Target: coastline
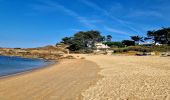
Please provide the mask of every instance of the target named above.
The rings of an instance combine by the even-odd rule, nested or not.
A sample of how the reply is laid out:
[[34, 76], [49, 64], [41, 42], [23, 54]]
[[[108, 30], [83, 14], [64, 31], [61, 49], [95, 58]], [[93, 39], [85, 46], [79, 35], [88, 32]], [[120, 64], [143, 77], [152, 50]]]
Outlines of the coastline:
[[48, 65], [44, 65], [30, 69], [25, 70], [12, 73], [4, 75], [2, 75], [1, 74], [0, 79], [8, 77], [10, 77], [18, 75], [27, 73], [42, 69], [48, 67], [52, 66], [58, 62], [57, 60], [49, 60], [37, 58], [28, 58], [17, 56], [6, 56], [0, 55], [0, 56], [5, 57], [19, 58], [23, 59], [21, 58], [25, 59], [36, 60], [41, 60], [45, 62], [49, 62], [49, 64]]
[[[95, 55], [73, 54], [73, 56], [78, 59], [65, 59], [61, 60], [57, 63], [50, 67], [46, 67], [42, 69], [36, 70], [32, 72], [18, 75], [12, 77], [8, 77], [0, 80], [0, 99], [10, 100], [11, 97], [13, 100], [17, 100], [21, 99], [28, 100], [86, 100], [96, 99], [94, 100], [115, 99], [135, 99], [140, 100], [147, 99], [145, 100], [156, 99], [163, 100], [163, 98], [169, 100], [170, 96], [170, 85], [169, 87], [170, 79], [170, 64], [168, 63], [170, 59], [165, 57], [151, 56], [117, 56]], [[81, 59], [83, 57], [86, 59]]]
[[90, 87], [88, 86], [94, 85], [101, 77], [98, 73], [100, 70], [99, 66], [98, 66], [93, 62], [87, 60], [77, 59], [63, 59], [65, 60], [61, 60], [53, 65], [35, 70], [14, 75], [8, 77], [0, 78], [0, 99], [10, 100], [10, 98], [13, 98], [13, 100], [23, 99], [27, 98], [33, 100], [40, 100], [45, 99], [49, 100], [54, 99], [66, 100], [69, 99], [80, 100], [83, 98], [81, 94], [84, 91]]
[[[51, 67], [59, 63], [59, 61], [54, 61], [53, 59], [53, 63], [45, 66], [40, 66], [42, 67], [35, 68], [28, 70], [23, 71], [12, 74], [0, 76], [0, 79], [11, 78], [9, 77], [14, 77], [26, 74], [30, 73], [41, 70], [46, 68]], [[32, 59], [31, 57], [30, 59]], [[35, 59], [36, 59], [36, 58], [35, 57]]]

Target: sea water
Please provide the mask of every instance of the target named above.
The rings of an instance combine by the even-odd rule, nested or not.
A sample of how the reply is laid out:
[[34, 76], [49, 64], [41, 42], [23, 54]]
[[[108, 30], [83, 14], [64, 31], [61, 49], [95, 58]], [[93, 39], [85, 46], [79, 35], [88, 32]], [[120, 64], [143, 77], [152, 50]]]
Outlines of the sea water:
[[26, 58], [16, 57], [0, 56], [0, 77], [3, 76], [15, 74], [23, 72], [28, 71], [35, 69], [44, 67], [54, 63], [55, 62], [50, 61], [47, 61], [39, 59], [34, 59]]

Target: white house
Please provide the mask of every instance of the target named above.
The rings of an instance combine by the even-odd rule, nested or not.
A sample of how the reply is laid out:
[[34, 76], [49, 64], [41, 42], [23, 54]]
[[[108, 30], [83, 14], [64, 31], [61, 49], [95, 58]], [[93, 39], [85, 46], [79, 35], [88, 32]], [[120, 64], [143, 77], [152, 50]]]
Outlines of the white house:
[[110, 48], [110, 47], [100, 42], [99, 43], [95, 43], [96, 50], [94, 50], [94, 54], [104, 54], [111, 55], [113, 51], [108, 49]]
[[98, 50], [101, 49], [109, 49], [110, 47], [100, 42], [96, 43], [95, 42], [95, 46]]

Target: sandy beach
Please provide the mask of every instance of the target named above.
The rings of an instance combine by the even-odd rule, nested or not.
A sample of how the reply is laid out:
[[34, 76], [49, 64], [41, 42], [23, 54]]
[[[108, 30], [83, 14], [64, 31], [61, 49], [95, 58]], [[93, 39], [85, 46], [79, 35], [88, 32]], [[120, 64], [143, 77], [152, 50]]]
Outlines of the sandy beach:
[[100, 71], [100, 75], [104, 76], [104, 78], [103, 78], [97, 82], [97, 84], [91, 87], [83, 93], [82, 93], [84, 97], [84, 100], [170, 100], [170, 59], [169, 57], [145, 56], [141, 57], [137, 56], [88, 56], [90, 57], [85, 57], [89, 60], [95, 62], [99, 65], [102, 70]]
[[146, 56], [139, 57], [137, 56], [117, 56], [95, 55], [73, 55], [76, 57], [80, 58], [85, 56], [85, 60], [81, 59], [64, 60], [53, 66], [39, 70], [7, 78], [0, 79], [0, 100], [17, 100], [170, 100], [170, 57]]
[[99, 68], [96, 64], [90, 61], [84, 60], [73, 59], [71, 60], [63, 60], [59, 62], [59, 63], [49, 67], [23, 74], [7, 78], [0, 79], [0, 100], [78, 100], [82, 99], [81, 92], [87, 89], [91, 85], [95, 84], [99, 77], [101, 76], [98, 76]]

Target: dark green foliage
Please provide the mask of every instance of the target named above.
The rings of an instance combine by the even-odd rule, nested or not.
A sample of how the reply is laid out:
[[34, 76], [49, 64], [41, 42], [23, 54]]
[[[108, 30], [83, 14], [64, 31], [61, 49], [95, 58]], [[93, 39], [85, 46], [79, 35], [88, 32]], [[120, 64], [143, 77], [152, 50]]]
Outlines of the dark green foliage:
[[[72, 51], [79, 52], [83, 53], [81, 52], [87, 53], [92, 52], [94, 45], [97, 42], [105, 42], [103, 43], [111, 47], [116, 51], [121, 52], [135, 51], [144, 52], [158, 51], [162, 52], [166, 51], [170, 51], [170, 28], [162, 28], [162, 29], [154, 31], [148, 31], [147, 33], [147, 37], [144, 38], [139, 36], [131, 36], [131, 40], [124, 40], [121, 42], [112, 42], [112, 36], [110, 35], [105, 36], [101, 36], [100, 32], [98, 31], [81, 31], [77, 33], [72, 37], [66, 37], [62, 39], [62, 43], [69, 45], [68, 49]], [[156, 46], [154, 45], [149, 47], [136, 45], [135, 47], [135, 42], [137, 45], [140, 41], [143, 42], [149, 40], [151, 40], [155, 41], [155, 45], [157, 43], [164, 44], [161, 46]]]
[[107, 39], [106, 40], [107, 42], [111, 42], [112, 40], [112, 36], [111, 35], [107, 35]]
[[134, 42], [135, 40], [135, 43], [139, 43], [139, 41], [144, 41], [142, 40], [143, 38], [144, 37], [136, 36], [131, 36], [131, 38]]
[[73, 39], [69, 45], [68, 49], [72, 51], [76, 51], [84, 48], [85, 46], [85, 44], [79, 39]]
[[105, 36], [101, 36], [103, 37], [99, 38], [99, 41], [106, 41], [106, 37]]
[[155, 41], [155, 43], [168, 44], [170, 45], [170, 28], [162, 28], [162, 29], [155, 31], [148, 31], [147, 34], [148, 37]]
[[128, 46], [134, 46], [135, 44], [135, 42], [130, 40], [123, 40], [122, 43], [123, 45]]
[[144, 46], [128, 46], [130, 47], [120, 48], [113, 48], [111, 49], [115, 52], [113, 53], [122, 53], [131, 51], [142, 52], [154, 52], [152, 51], [159, 52], [169, 52], [170, 50], [170, 46], [150, 46], [152, 47]]
[[68, 44], [68, 45], [72, 43], [73, 38], [71, 37], [65, 37], [62, 39], [62, 43], [67, 44]]
[[105, 39], [102, 35], [101, 37], [101, 33], [97, 31], [93, 31], [94, 30], [90, 31], [81, 31], [77, 33], [72, 37], [66, 37], [62, 39], [62, 43], [69, 45], [68, 49], [72, 51], [85, 50], [88, 48], [92, 48], [94, 47], [94, 43], [97, 42], [105, 41], [103, 40]]
[[104, 44], [108, 45], [110, 47], [117, 47], [120, 48], [125, 46], [121, 43], [123, 42], [104, 42]]
[[141, 52], [152, 52], [152, 49], [148, 47], [144, 46], [128, 46], [130, 47], [120, 48], [114, 48], [113, 47], [114, 53], [120, 53], [132, 51]]

